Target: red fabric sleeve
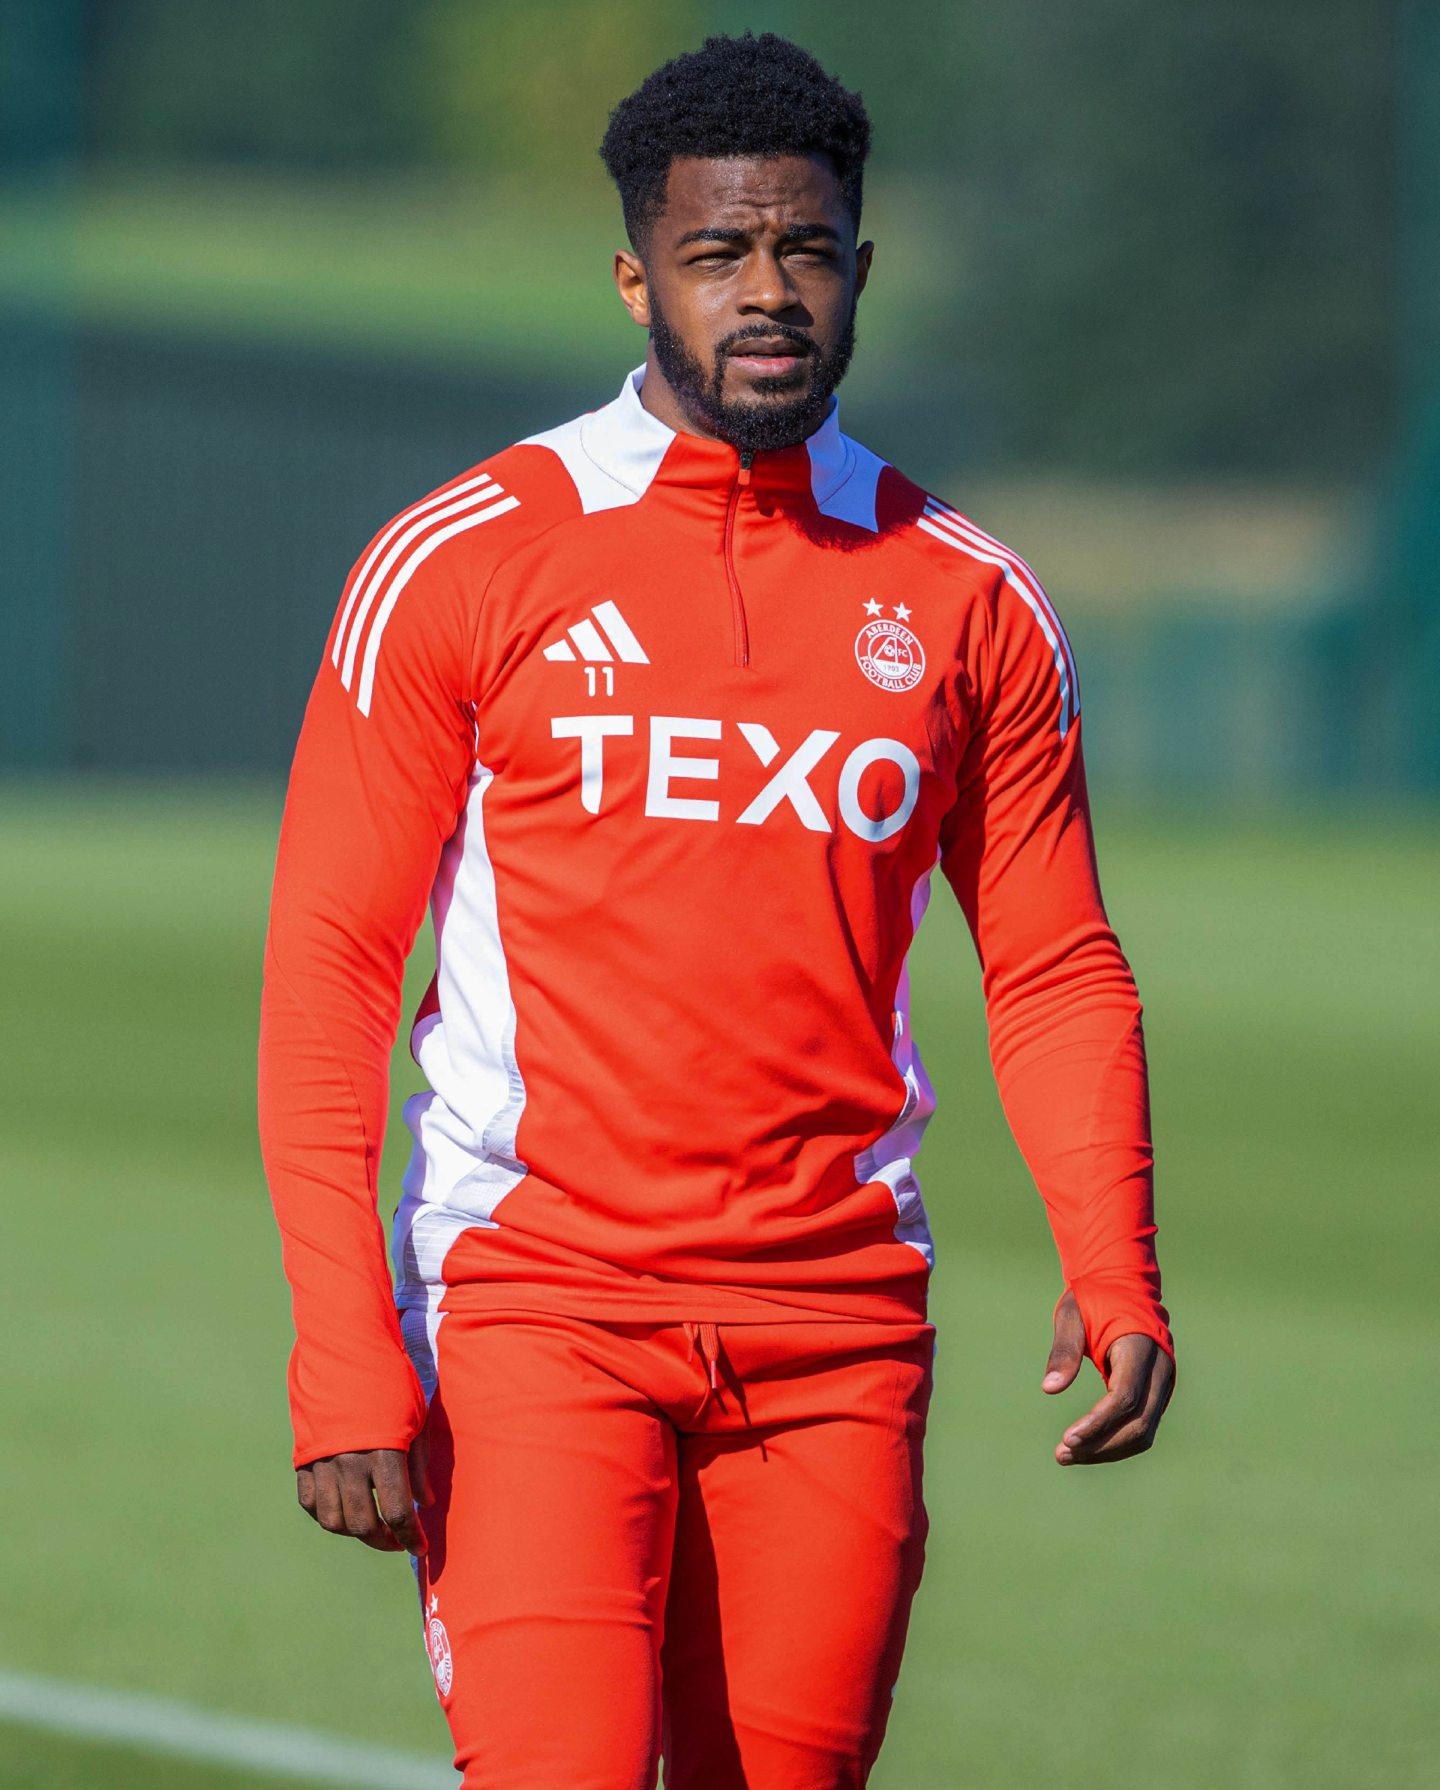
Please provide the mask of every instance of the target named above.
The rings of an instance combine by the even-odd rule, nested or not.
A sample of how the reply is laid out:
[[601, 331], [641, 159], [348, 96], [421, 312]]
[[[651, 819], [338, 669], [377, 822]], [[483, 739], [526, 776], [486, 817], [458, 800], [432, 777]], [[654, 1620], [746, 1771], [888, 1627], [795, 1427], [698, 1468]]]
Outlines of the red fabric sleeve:
[[1090, 1357], [1104, 1375], [1109, 1347], [1121, 1335], [1141, 1332], [1174, 1354], [1155, 1253], [1147, 1066], [1136, 984], [1103, 908], [1092, 841], [1078, 715], [1062, 734], [1061, 673], [1074, 680], [1068, 645], [1037, 584], [1029, 591], [1044, 618], [1002, 577], [990, 597], [990, 626], [978, 635], [969, 662], [979, 712], [961, 769], [957, 802], [941, 830], [942, 867], [966, 914], [981, 962], [993, 1066], [1007, 1119], [1046, 1206], [1066, 1285], [1080, 1304]]
[[425, 1420], [424, 1394], [402, 1346], [377, 1202], [377, 1182], [388, 1102], [389, 1061], [398, 1026], [404, 963], [425, 913], [442, 846], [455, 827], [474, 757], [471, 658], [472, 627], [454, 562], [437, 552], [420, 567], [383, 623], [367, 714], [360, 711], [364, 654], [356, 654], [349, 689], [333, 659], [344, 601], [310, 697], [295, 754], [280, 836], [266, 949], [259, 1052], [259, 1118], [263, 1159], [280, 1234], [297, 1336], [288, 1371], [296, 1466], [340, 1451], [407, 1447]]

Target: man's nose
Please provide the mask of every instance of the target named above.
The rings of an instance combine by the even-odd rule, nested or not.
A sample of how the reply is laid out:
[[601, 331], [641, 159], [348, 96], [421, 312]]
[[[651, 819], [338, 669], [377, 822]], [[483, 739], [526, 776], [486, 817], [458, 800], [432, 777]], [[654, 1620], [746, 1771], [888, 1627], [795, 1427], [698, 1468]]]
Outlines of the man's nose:
[[746, 312], [756, 311], [771, 315], [793, 308], [797, 301], [797, 295], [780, 257], [768, 251], [759, 251], [748, 258], [738, 300], [739, 308]]

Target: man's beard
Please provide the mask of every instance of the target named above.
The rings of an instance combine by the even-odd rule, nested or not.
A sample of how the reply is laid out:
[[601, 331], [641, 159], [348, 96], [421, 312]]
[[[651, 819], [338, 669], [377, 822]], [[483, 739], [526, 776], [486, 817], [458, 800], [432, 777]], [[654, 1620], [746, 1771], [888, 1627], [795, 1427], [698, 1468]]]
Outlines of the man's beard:
[[[689, 350], [659, 310], [652, 289], [650, 307], [650, 338], [659, 367], [688, 417], [744, 454], [793, 446], [810, 436], [826, 417], [833, 394], [847, 371], [855, 345], [856, 302], [852, 301], [849, 317], [835, 346], [827, 352], [797, 328], [761, 322], [732, 333], [715, 346], [711, 369]], [[792, 343], [809, 375], [805, 385], [791, 393], [789, 377], [755, 381], [756, 399], [735, 400], [724, 397], [725, 362], [729, 353], [747, 340], [783, 338]]]

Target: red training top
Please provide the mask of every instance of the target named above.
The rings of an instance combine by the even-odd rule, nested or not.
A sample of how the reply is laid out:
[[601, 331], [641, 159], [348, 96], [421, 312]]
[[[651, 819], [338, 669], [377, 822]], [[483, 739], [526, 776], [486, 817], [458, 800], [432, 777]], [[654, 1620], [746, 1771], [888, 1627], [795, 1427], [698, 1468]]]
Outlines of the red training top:
[[[424, 1394], [401, 1342], [397, 1311], [523, 1304], [608, 1319], [923, 1318], [934, 1251], [914, 1161], [934, 1097], [911, 1034], [906, 959], [937, 863], [965, 910], [983, 967], [993, 1062], [1006, 1113], [1042, 1195], [1096, 1365], [1127, 1331], [1171, 1345], [1154, 1252], [1146, 1067], [1136, 986], [1102, 907], [1088, 821], [1074, 658], [1052, 605], [1023, 561], [826, 421], [803, 445], [742, 460], [732, 447], [670, 430], [641, 406], [638, 369], [612, 404], [503, 452], [402, 513], [371, 542], [349, 578], [299, 736], [282, 828], [267, 949], [260, 1052], [260, 1131], [297, 1325], [290, 1381], [297, 1465], [340, 1450], [407, 1446], [425, 1418]], [[394, 1226], [392, 1287], [377, 1210], [377, 1183], [402, 970], [429, 901], [438, 961], [411, 1043], [430, 1088], [405, 1108], [415, 1142]]]

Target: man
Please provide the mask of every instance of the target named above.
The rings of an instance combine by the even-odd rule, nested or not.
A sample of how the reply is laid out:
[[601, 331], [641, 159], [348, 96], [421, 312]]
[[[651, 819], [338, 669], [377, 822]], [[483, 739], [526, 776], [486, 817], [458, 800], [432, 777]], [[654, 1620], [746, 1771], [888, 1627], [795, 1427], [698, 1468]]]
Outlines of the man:
[[[641, 1790], [665, 1753], [667, 1790], [833, 1790], [864, 1784], [882, 1740], [925, 1546], [920, 1460], [935, 1337], [925, 1314], [933, 1247], [913, 1163], [934, 1100], [910, 1032], [905, 958], [937, 865], [962, 902], [982, 960], [994, 1062], [1007, 1113], [1047, 1204], [1065, 1278], [1044, 1388], [1069, 1386], [1088, 1354], [1109, 1390], [1056, 1448], [1063, 1465], [1117, 1460], [1148, 1447], [1172, 1387], [1172, 1349], [1153, 1250], [1145, 1062], [1135, 986], [1100, 902], [1087, 817], [1074, 660], [1052, 606], [1024, 562], [840, 431], [833, 394], [847, 366], [873, 245], [857, 240], [869, 124], [861, 104], [792, 43], [718, 37], [657, 71], [615, 111], [601, 151], [620, 191], [631, 246], [614, 257], [618, 294], [650, 344], [613, 403], [498, 454], [404, 512], [377, 535], [348, 580], [303, 726], [282, 831], [267, 956], [261, 1067], [262, 1135], [297, 1323], [290, 1378], [300, 1502], [328, 1530], [415, 1555], [426, 1644], [466, 1785], [529, 1790]], [[377, 1212], [377, 1175], [403, 964], [430, 901], [438, 965], [412, 1034], [429, 1090], [406, 1106], [415, 1143], [395, 1223], [393, 1292]]]

